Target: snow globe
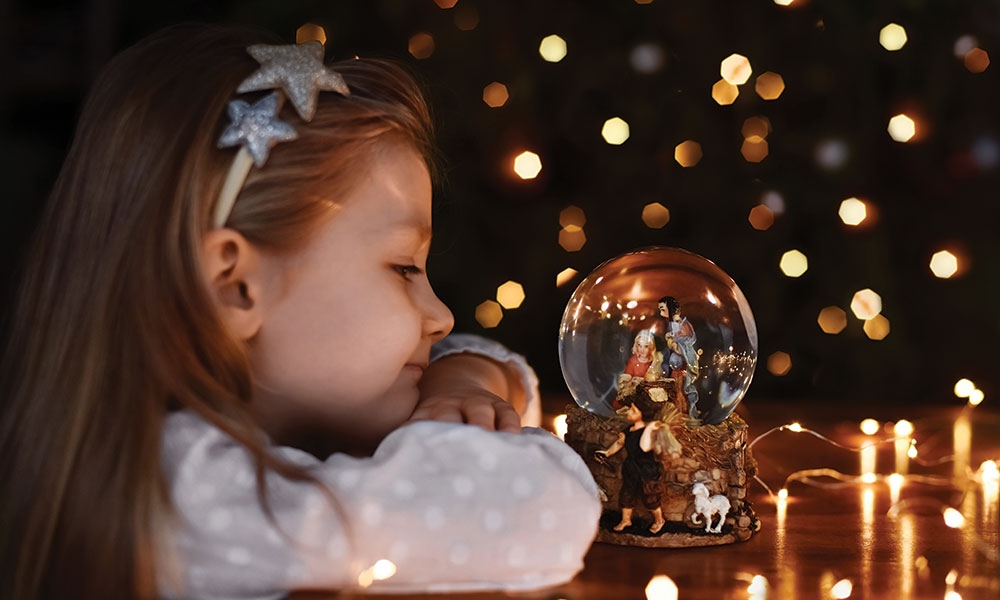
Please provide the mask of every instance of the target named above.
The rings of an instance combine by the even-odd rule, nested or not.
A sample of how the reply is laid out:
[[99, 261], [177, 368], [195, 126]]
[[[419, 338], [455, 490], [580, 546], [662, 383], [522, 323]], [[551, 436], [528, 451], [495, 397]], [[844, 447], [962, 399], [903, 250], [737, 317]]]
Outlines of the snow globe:
[[748, 425], [735, 411], [750, 385], [756, 364], [758, 344], [756, 326], [748, 301], [731, 277], [708, 259], [678, 248], [650, 247], [632, 251], [602, 263], [583, 280], [569, 300], [560, 325], [559, 354], [563, 375], [576, 404], [568, 405], [566, 442], [583, 457], [599, 486], [604, 507], [597, 541], [652, 547], [681, 547], [716, 545], [748, 540], [759, 528], [759, 522], [745, 493], [757, 469], [748, 447]]

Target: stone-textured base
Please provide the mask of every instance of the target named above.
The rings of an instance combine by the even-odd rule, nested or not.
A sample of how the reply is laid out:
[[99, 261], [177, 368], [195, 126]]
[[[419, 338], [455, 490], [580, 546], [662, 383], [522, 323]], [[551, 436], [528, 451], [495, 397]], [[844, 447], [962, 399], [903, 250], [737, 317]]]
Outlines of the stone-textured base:
[[[597, 450], [605, 450], [632, 424], [621, 416], [601, 417], [574, 404], [567, 406], [567, 433], [564, 439], [584, 460], [601, 490], [604, 509], [597, 541], [647, 547], [693, 547], [728, 544], [749, 539], [761, 526], [746, 494], [746, 487], [756, 472], [756, 465], [747, 446], [748, 427], [740, 417], [734, 414], [718, 425], [701, 425], [695, 422], [674, 419], [668, 426], [681, 447], [680, 453], [659, 457], [663, 472], [660, 478], [662, 497], [660, 507], [666, 523], [656, 535], [648, 531], [653, 521], [652, 512], [640, 504], [634, 508], [631, 525], [618, 533], [612, 528], [620, 522], [621, 512], [618, 496], [621, 485], [621, 466], [627, 453], [624, 449], [600, 462], [594, 457]], [[727, 497], [730, 507], [719, 532], [706, 532], [704, 518], [695, 514], [695, 500], [692, 490], [695, 483], [703, 483], [710, 495]]]

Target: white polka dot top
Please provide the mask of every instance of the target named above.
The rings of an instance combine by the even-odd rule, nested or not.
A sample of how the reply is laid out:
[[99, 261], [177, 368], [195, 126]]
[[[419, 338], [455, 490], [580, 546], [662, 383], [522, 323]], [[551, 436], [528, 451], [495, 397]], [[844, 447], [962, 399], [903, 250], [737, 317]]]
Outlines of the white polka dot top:
[[[277, 529], [259, 505], [252, 459], [242, 446], [192, 413], [182, 411], [169, 416], [164, 433], [163, 468], [178, 515], [159, 559], [158, 580], [163, 598], [279, 598], [296, 589], [339, 589], [365, 587], [374, 592], [428, 592], [531, 589], [567, 582], [582, 568], [582, 559], [596, 532], [600, 508], [596, 486], [581, 459], [557, 438], [542, 430], [526, 427], [520, 435], [485, 431], [473, 426], [433, 422], [410, 423], [389, 435], [369, 459], [336, 454], [323, 461], [290, 447], [274, 447], [274, 454], [308, 469], [330, 489], [327, 495], [314, 484], [291, 481], [271, 473], [266, 482]], [[537, 381], [523, 358], [479, 337], [451, 336], [434, 355], [440, 357], [462, 347], [517, 365], [529, 386], [529, 409], [537, 423], [538, 407]]]

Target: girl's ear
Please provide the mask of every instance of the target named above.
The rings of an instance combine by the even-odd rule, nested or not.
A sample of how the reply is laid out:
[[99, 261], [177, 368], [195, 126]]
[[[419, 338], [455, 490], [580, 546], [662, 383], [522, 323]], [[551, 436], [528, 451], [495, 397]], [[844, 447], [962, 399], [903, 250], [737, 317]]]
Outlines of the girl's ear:
[[260, 252], [238, 232], [232, 229], [216, 229], [205, 234], [202, 244], [201, 264], [203, 277], [226, 327], [232, 336], [244, 341], [251, 339], [260, 329], [263, 319], [263, 305], [261, 298], [263, 276]]

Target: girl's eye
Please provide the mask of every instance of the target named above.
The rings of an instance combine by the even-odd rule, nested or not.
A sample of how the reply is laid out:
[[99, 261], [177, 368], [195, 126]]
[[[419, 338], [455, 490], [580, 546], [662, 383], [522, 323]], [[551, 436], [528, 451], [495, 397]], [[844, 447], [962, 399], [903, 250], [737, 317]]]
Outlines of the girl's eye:
[[394, 270], [396, 270], [404, 279], [408, 280], [412, 277], [417, 276], [423, 273], [422, 269], [413, 265], [394, 265]]

